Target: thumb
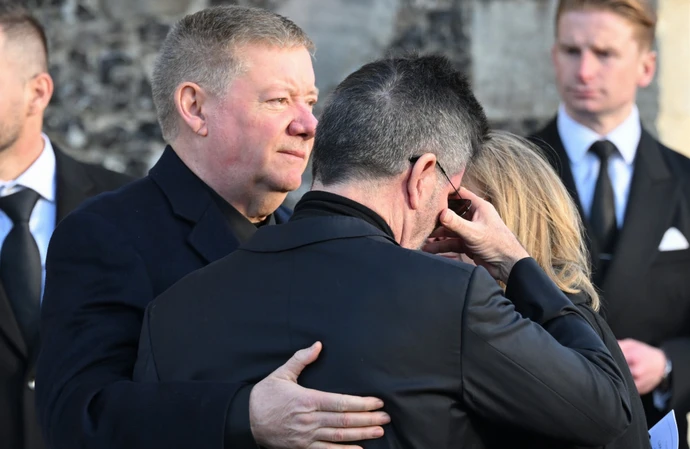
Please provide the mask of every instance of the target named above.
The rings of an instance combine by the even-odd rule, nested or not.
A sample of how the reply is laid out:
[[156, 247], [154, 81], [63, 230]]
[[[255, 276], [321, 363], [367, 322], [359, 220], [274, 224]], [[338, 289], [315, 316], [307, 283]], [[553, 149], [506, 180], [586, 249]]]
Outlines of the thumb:
[[439, 216], [439, 219], [444, 228], [451, 231], [457, 235], [462, 236], [467, 226], [471, 222], [460, 217], [456, 213], [449, 209], [444, 209]]
[[322, 343], [317, 341], [311, 346], [298, 351], [283, 365], [274, 371], [270, 376], [296, 382], [298, 377], [306, 366], [314, 362], [318, 357], [322, 349]]

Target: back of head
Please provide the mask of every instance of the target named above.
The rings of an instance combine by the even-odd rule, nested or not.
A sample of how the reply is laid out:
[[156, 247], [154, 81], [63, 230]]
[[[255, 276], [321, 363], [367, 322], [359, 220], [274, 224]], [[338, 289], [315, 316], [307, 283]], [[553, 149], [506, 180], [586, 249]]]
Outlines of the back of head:
[[542, 155], [540, 149], [527, 140], [507, 132], [492, 131], [489, 138], [466, 172], [464, 181], [467, 186], [476, 190], [477, 194], [492, 203], [506, 224], [527, 251], [539, 264], [560, 289], [569, 293], [583, 292], [590, 296], [594, 310], [599, 308], [599, 298], [591, 282], [587, 251], [583, 238], [583, 226], [576, 206], [554, 170]]
[[456, 70], [447, 58], [440, 56], [410, 56], [385, 59], [367, 64], [349, 76], [335, 89], [322, 113], [317, 129], [313, 153], [313, 173], [315, 181], [328, 185], [353, 181], [372, 181], [399, 175], [409, 168], [408, 158], [425, 153], [433, 153], [448, 173], [458, 174], [480, 147], [489, 128], [483, 109], [475, 98], [465, 77]]
[[607, 11], [616, 14], [630, 22], [636, 29], [635, 35], [643, 48], [650, 49], [653, 47], [657, 20], [656, 12], [651, 0], [560, 0], [558, 4], [555, 20], [556, 30], [558, 29], [558, 23], [561, 16], [567, 12], [588, 10]]
[[249, 45], [263, 45], [280, 48], [304, 47], [311, 51], [314, 47], [312, 41], [295, 23], [284, 17], [266, 10], [255, 8], [232, 5], [225, 5], [208, 8], [187, 16], [173, 26], [163, 43], [154, 67], [152, 82], [152, 92], [162, 132], [166, 141], [172, 142], [178, 134], [177, 117], [174, 98], [175, 89], [183, 82], [194, 82], [218, 98], [223, 98], [232, 79], [243, 72], [242, 48]]
[[0, 30], [4, 37], [4, 44], [3, 54], [7, 54], [7, 50], [11, 51], [13, 57], [22, 58], [27, 72], [26, 76], [32, 76], [36, 73], [48, 72], [48, 49], [47, 40], [43, 26], [31, 13], [16, 0], [0, 0]]

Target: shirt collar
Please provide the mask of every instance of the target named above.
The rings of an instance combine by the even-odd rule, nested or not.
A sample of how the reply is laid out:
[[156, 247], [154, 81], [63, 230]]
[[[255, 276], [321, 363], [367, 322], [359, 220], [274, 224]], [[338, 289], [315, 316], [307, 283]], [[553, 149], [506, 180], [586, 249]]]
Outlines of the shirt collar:
[[615, 145], [626, 164], [632, 164], [638, 147], [641, 135], [641, 127], [638, 108], [635, 104], [630, 114], [621, 124], [606, 135], [602, 136], [571, 118], [567, 113], [563, 104], [561, 104], [558, 111], [557, 122], [558, 131], [570, 161], [575, 164], [581, 162], [594, 142], [598, 140], [608, 139]]
[[17, 190], [17, 187], [29, 188], [35, 191], [44, 199], [51, 202], [55, 201], [56, 192], [55, 184], [56, 162], [55, 153], [49, 138], [42, 133], [44, 144], [43, 150], [33, 164], [18, 177], [14, 180], [0, 186], [0, 192], [3, 191]]

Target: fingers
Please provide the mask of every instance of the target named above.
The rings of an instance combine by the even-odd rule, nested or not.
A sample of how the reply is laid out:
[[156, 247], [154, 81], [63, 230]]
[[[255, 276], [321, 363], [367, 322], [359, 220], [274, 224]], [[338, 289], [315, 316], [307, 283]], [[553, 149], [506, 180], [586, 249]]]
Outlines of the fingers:
[[446, 209], [440, 213], [439, 219], [441, 223], [444, 227], [458, 235], [463, 235], [463, 231], [471, 224], [471, 221], [461, 218], [450, 209]]
[[643, 377], [644, 373], [643, 367], [642, 367], [638, 365], [634, 365], [629, 367], [632, 375], [635, 380], [636, 381], [637, 381]]
[[[373, 427], [349, 428], [320, 428], [316, 430], [314, 437], [316, 441], [331, 442], [335, 443], [357, 441], [380, 438], [384, 433], [383, 427], [371, 426]], [[337, 446], [338, 448], [342, 448], [342, 446]]]
[[277, 377], [295, 382], [305, 367], [315, 361], [320, 353], [323, 345], [319, 342], [315, 342], [311, 347], [299, 350], [283, 365], [274, 371], [270, 376]]
[[371, 397], [362, 397], [339, 394], [322, 392], [320, 391], [312, 390], [314, 394], [314, 398], [316, 410], [324, 412], [365, 412], [377, 410], [383, 407], [383, 401], [377, 398]]
[[443, 226], [441, 226], [437, 228], [429, 235], [428, 240], [432, 240], [440, 238], [457, 238], [458, 236], [457, 234], [448, 229]]
[[313, 420], [318, 427], [329, 428], [360, 428], [381, 426], [390, 423], [390, 416], [386, 413], [382, 411], [376, 412], [349, 412], [345, 413], [329, 412], [319, 412], [310, 413], [309, 420]]
[[423, 250], [430, 253], [434, 254], [445, 253], [465, 253], [466, 249], [460, 239], [445, 239], [436, 241], [428, 242], [423, 246]]
[[350, 445], [345, 445], [325, 442], [323, 441], [316, 441], [308, 446], [308, 449], [362, 449], [362, 446]]
[[621, 339], [623, 340], [618, 340], [618, 343], [621, 348], [621, 350], [625, 351], [627, 349], [632, 347], [632, 342], [634, 342], [630, 339]]
[[467, 199], [471, 200], [473, 204], [477, 204], [484, 201], [483, 198], [480, 197], [470, 190], [466, 188], [461, 186], [459, 190], [461, 197]]

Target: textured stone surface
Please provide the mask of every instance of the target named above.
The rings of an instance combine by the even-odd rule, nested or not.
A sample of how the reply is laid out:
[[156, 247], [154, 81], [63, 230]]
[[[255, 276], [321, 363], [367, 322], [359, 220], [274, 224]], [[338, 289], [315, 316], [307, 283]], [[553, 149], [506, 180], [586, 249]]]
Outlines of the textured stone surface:
[[[235, 3], [268, 8], [290, 17], [310, 34], [317, 46], [315, 69], [323, 103], [329, 91], [348, 74], [363, 64], [378, 57], [412, 51], [423, 53], [437, 52], [449, 56], [457, 67], [469, 74], [493, 124], [519, 132], [530, 132], [553, 115], [558, 102], [548, 55], [553, 38], [552, 21], [555, 0], [239, 0], [234, 2], [219, 0], [26, 0], [46, 26], [51, 46], [51, 72], [55, 78], [56, 92], [46, 117], [45, 132], [75, 156], [137, 175], [143, 175], [162, 151], [163, 145], [150, 95], [149, 78], [157, 49], [172, 23], [183, 15], [213, 4]], [[652, 126], [658, 111], [658, 88], [655, 84], [640, 94], [639, 101], [644, 122]]]

